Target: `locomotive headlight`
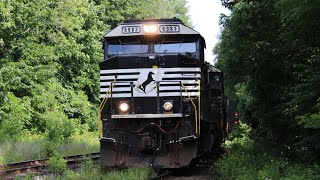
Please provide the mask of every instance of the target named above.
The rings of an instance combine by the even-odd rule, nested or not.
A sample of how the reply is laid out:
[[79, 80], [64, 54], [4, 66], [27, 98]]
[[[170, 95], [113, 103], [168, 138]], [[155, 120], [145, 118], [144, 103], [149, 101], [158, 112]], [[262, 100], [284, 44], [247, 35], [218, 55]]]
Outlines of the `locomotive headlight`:
[[149, 34], [153, 34], [157, 32], [157, 26], [153, 24], [147, 24], [143, 26], [143, 32]]
[[163, 107], [165, 111], [169, 111], [172, 110], [173, 106], [172, 102], [168, 102], [170, 101], [166, 102], [163, 104]]
[[119, 110], [123, 113], [128, 112], [129, 108], [129, 104], [126, 102], [120, 102], [119, 106]]

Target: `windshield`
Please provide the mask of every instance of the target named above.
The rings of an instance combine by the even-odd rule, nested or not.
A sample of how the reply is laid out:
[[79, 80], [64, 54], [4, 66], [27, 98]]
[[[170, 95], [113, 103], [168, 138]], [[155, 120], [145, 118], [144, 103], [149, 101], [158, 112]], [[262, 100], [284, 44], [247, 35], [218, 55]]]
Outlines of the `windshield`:
[[117, 39], [113, 39], [109, 41], [108, 47], [107, 51], [109, 55], [129, 54], [133, 54], [146, 53], [148, 52], [148, 44], [145, 42], [141, 42], [141, 40], [137, 38], [130, 38], [122, 39], [124, 38], [121, 38]]
[[193, 42], [187, 43], [173, 42], [175, 43], [169, 43], [155, 44], [154, 47], [154, 51], [157, 53], [179, 53], [179, 52], [183, 53], [188, 52], [192, 53], [196, 52], [196, 43]]
[[132, 44], [109, 44], [108, 53], [109, 54], [122, 54], [139, 53], [147, 53], [148, 51], [148, 45]]
[[180, 53], [185, 54], [190, 53], [195, 55], [197, 51], [197, 45], [196, 40], [192, 38], [187, 38], [175, 37], [169, 36], [171, 37], [139, 38], [136, 37], [132, 38], [117, 38], [107, 39], [106, 54], [109, 58], [110, 57], [118, 55], [138, 54], [155, 53]]

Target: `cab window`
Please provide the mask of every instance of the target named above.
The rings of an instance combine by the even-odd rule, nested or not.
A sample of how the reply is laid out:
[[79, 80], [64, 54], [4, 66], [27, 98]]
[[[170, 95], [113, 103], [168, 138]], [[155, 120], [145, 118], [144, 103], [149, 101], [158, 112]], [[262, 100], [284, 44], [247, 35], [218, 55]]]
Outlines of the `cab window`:
[[155, 53], [187, 53], [187, 52], [191, 53], [195, 53], [196, 51], [196, 43], [194, 42], [186, 42], [188, 43], [180, 42], [171, 42], [167, 43], [163, 43], [157, 44], [154, 45], [154, 49]]
[[124, 54], [141, 53], [147, 53], [148, 51], [148, 45], [138, 44], [109, 44], [108, 49], [108, 54], [114, 54], [112, 55], [119, 54]]
[[116, 38], [114, 39], [110, 39], [107, 41], [108, 43], [107, 49], [106, 50], [109, 57], [113, 55], [131, 54], [135, 54], [148, 53], [148, 46], [147, 42], [144, 42], [142, 41], [138, 38], [125, 38], [127, 39], [121, 38]]

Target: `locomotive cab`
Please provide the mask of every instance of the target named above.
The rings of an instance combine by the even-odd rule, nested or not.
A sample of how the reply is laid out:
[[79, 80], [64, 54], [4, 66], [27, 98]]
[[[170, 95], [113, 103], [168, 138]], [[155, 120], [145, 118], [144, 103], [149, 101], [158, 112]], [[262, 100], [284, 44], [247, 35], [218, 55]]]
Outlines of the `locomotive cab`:
[[[201, 96], [206, 97], [209, 92], [220, 96], [223, 89], [208, 91], [211, 86], [209, 80], [209, 70], [222, 72], [204, 62], [204, 55], [205, 41], [199, 33], [187, 27], [178, 19], [160, 19], [158, 20], [130, 20], [120, 25], [106, 34], [104, 38], [104, 60], [100, 64], [100, 97], [101, 101], [98, 120], [101, 149], [100, 153], [104, 164], [108, 166], [149, 166], [167, 168], [174, 168], [188, 166], [192, 160], [209, 150], [215, 142], [217, 135], [219, 123], [222, 116], [215, 116], [216, 121], [209, 117], [212, 110], [208, 109], [206, 104], [213, 103], [213, 99], [201, 101]], [[203, 138], [209, 133], [210, 138]], [[201, 123], [205, 124], [202, 128]]]
[[124, 37], [106, 38], [104, 43], [105, 51], [105, 60], [109, 59], [115, 56], [128, 56], [137, 55], [141, 56], [146, 55], [160, 55], [177, 54], [179, 53], [193, 58], [200, 59], [200, 54], [199, 50], [202, 46], [199, 41], [198, 37], [194, 36], [190, 36], [182, 35], [179, 36], [175, 35], [159, 35], [155, 37], [153, 36], [144, 36]]

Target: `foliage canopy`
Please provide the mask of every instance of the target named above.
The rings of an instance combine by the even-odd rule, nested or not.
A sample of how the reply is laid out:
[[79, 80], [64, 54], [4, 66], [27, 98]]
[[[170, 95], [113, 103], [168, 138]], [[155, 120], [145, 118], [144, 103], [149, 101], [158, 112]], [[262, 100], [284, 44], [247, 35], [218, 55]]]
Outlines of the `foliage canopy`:
[[103, 58], [101, 39], [106, 32], [124, 20], [132, 18], [159, 18], [176, 16], [182, 19], [185, 23], [190, 24], [187, 14], [188, 9], [185, 0], [172, 1], [168, 0], [158, 0], [154, 1], [148, 0], [97, 0], [93, 1], [81, 0], [58, 1], [54, 0], [0, 0], [0, 135], [1, 141], [11, 138], [18, 140], [23, 131], [45, 134], [46, 138], [51, 141], [60, 141], [68, 138], [78, 129], [94, 131], [96, 127], [96, 120], [99, 86], [99, 63]]
[[301, 159], [310, 162], [320, 162], [319, 152], [320, 148], [318, 141], [320, 137], [319, 101], [320, 95], [320, 73], [320, 40], [318, 35], [320, 31], [319, 27], [320, 23], [320, 5], [319, 1], [277, 0], [260, 1], [254, 0], [222, 0], [222, 4], [231, 9], [233, 13], [228, 17], [223, 15], [221, 21], [223, 28], [220, 44], [214, 49], [218, 56], [218, 66], [224, 70], [227, 94], [240, 110], [241, 119], [249, 123], [253, 130], [251, 136], [264, 142], [271, 142], [280, 146], [289, 157]]

